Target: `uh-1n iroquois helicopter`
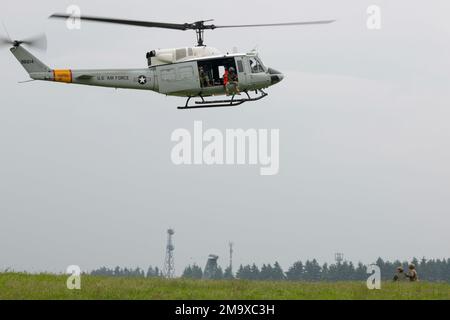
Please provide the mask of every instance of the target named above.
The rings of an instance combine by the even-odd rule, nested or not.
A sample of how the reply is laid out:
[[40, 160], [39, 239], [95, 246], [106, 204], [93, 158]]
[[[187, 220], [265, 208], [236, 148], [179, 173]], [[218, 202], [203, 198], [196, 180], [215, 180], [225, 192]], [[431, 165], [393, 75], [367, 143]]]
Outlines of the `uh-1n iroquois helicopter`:
[[[107, 18], [90, 16], [81, 16], [75, 18], [85, 21], [99, 22], [144, 27], [153, 27], [184, 31], [189, 30], [195, 30], [197, 37], [197, 47], [152, 50], [147, 53], [148, 68], [138, 69], [79, 70], [63, 69], [53, 69], [47, 66], [23, 47], [23, 45], [34, 46], [42, 49], [46, 48], [46, 36], [41, 36], [27, 40], [13, 40], [9, 37], [0, 39], [2, 45], [12, 45], [11, 51], [28, 73], [32, 80], [41, 80], [95, 86], [131, 89], [151, 90], [162, 94], [187, 98], [186, 104], [178, 109], [185, 109], [235, 106], [265, 98], [268, 94], [263, 90], [282, 81], [284, 76], [281, 72], [265, 66], [256, 52], [224, 54], [218, 50], [204, 45], [204, 31], [224, 28], [269, 27], [326, 24], [334, 22], [335, 20], [283, 23], [241, 25], [220, 25], [208, 24], [211, 20], [180, 24]], [[66, 14], [53, 14], [49, 18], [66, 19], [73, 19], [73, 16]], [[210, 97], [227, 95], [227, 99], [218, 99]], [[189, 104], [192, 98], [196, 100], [194, 104]]]

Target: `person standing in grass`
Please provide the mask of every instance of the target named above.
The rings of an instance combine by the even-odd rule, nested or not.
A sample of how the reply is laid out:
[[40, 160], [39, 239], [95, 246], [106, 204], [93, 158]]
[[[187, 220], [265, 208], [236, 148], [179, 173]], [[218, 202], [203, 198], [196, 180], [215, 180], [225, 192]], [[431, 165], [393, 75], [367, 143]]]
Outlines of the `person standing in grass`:
[[405, 281], [407, 278], [404, 272], [404, 271], [403, 267], [399, 266], [401, 267], [397, 267], [396, 272], [393, 278], [394, 283], [395, 282], [400, 281]]
[[407, 274], [406, 275], [407, 278], [412, 282], [418, 281], [418, 275], [414, 264], [410, 264], [409, 266], [409, 270]]

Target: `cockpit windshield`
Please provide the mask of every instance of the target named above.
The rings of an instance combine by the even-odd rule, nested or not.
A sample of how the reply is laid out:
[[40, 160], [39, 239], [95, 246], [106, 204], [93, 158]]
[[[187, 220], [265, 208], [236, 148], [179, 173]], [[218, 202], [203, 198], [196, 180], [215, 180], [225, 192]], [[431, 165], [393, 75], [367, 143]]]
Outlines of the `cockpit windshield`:
[[250, 57], [249, 60], [252, 74], [253, 73], [260, 73], [265, 72], [265, 69], [262, 63], [259, 58], [255, 57]]

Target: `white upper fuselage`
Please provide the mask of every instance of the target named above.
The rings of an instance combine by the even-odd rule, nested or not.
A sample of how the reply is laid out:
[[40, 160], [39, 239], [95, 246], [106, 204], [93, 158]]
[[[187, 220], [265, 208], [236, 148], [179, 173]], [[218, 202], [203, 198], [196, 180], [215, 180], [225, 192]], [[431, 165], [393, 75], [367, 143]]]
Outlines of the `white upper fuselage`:
[[204, 57], [212, 56], [221, 55], [220, 50], [212, 47], [203, 46], [199, 47], [187, 47], [179, 48], [163, 49], [159, 49], [151, 51], [151, 66], [161, 65], [186, 61]]

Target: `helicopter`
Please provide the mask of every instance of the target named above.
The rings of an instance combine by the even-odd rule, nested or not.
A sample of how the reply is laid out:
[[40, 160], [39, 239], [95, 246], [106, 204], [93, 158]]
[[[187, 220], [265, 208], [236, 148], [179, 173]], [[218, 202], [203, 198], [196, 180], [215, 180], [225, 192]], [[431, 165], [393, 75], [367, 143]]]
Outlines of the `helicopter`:
[[[227, 28], [250, 28], [329, 24], [336, 20], [259, 24], [235, 25], [219, 25], [209, 24], [212, 20], [204, 20], [191, 23], [167, 23], [110, 18], [91, 16], [80, 16], [75, 18], [85, 21], [144, 27], [169, 29], [182, 31], [195, 30], [197, 42], [196, 47], [188, 47], [152, 50], [146, 53], [147, 68], [135, 69], [78, 70], [66, 69], [53, 69], [49, 67], [27, 50], [24, 46], [46, 49], [46, 35], [24, 40], [12, 40], [7, 32], [7, 38], [0, 38], [0, 44], [13, 46], [9, 49], [27, 72], [32, 80], [40, 80], [93, 86], [143, 90], [149, 90], [169, 96], [183, 97], [187, 99], [185, 104], [177, 109], [189, 109], [238, 106], [244, 103], [257, 101], [269, 96], [264, 90], [281, 82], [284, 78], [283, 73], [272, 68], [265, 66], [256, 50], [246, 53], [221, 53], [218, 49], [204, 45], [204, 31]], [[48, 18], [52, 19], [73, 19], [72, 15], [55, 13]], [[226, 98], [215, 98], [218, 96], [226, 96]], [[190, 103], [193, 98], [195, 103]]]

